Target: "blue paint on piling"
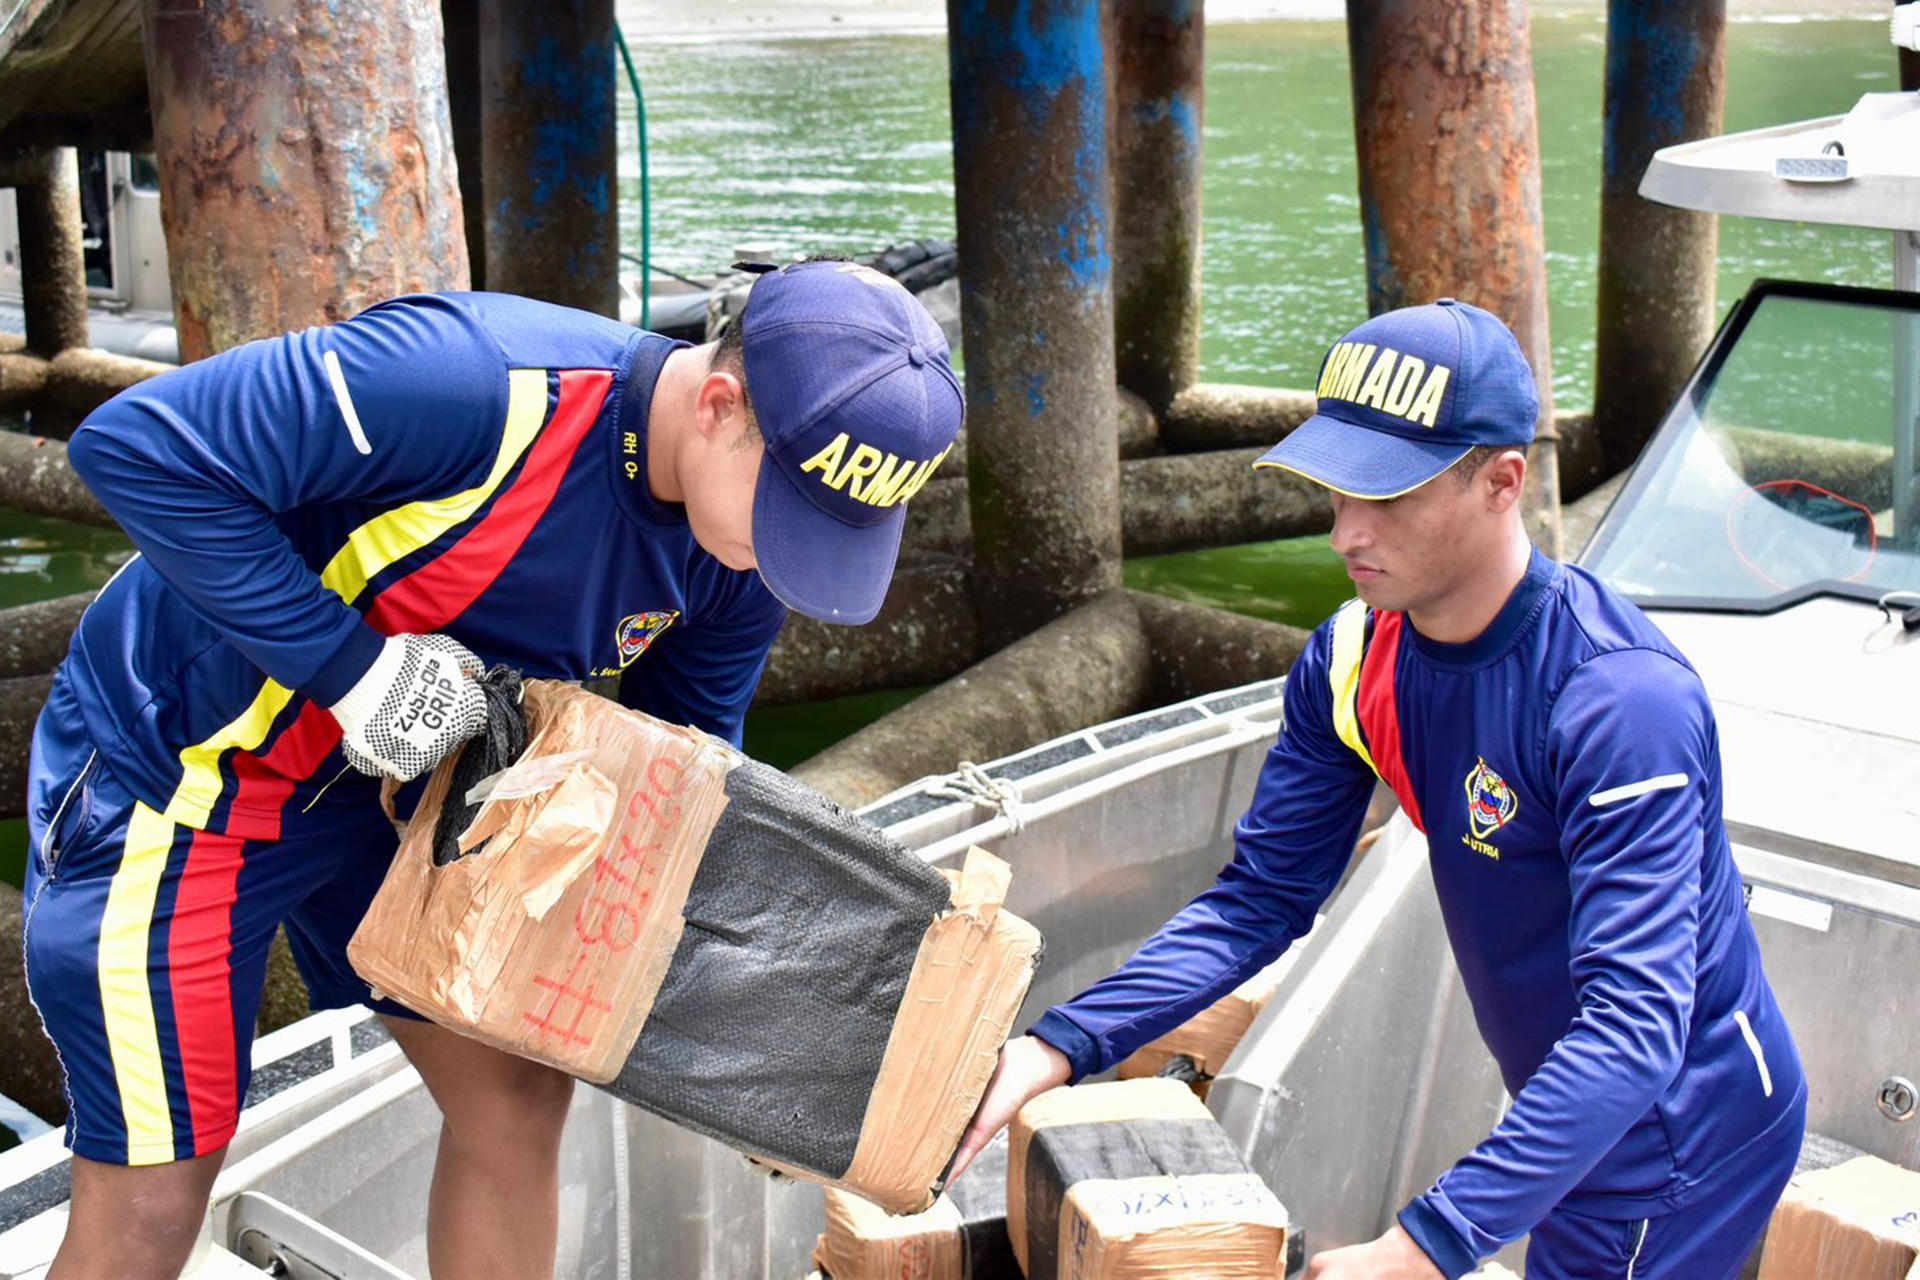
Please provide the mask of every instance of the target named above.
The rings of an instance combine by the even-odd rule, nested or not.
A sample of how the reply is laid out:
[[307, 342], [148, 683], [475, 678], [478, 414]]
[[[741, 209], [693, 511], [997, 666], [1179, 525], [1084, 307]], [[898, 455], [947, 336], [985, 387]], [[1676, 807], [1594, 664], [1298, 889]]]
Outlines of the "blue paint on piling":
[[613, 186], [602, 162], [602, 122], [613, 109], [612, 46], [606, 48], [605, 57], [583, 56], [550, 36], [535, 43], [520, 63], [520, 84], [525, 95], [544, 104], [543, 115], [535, 129], [527, 186], [528, 206], [520, 212], [520, 226], [529, 232], [539, 230], [551, 202], [570, 192], [596, 214], [606, 214], [611, 207]]
[[[997, 136], [1009, 131], [1043, 133], [1060, 130], [1071, 140], [1071, 176], [1076, 199], [1055, 213], [1053, 256], [1078, 291], [1106, 288], [1112, 269], [1106, 222], [1107, 167], [1105, 55], [1098, 4], [1087, 0], [1016, 0], [1009, 16], [982, 0], [951, 6], [950, 39], [956, 155], [969, 150], [990, 151]], [[1001, 116], [1010, 95], [1013, 120]]]
[[347, 177], [347, 185], [352, 200], [353, 218], [360, 235], [370, 240], [378, 238], [380, 224], [378, 210], [383, 201], [387, 188], [386, 183], [369, 174], [362, 165], [362, 157], [352, 155]]
[[1687, 4], [1669, 0], [1614, 0], [1609, 4], [1603, 141], [1603, 170], [1605, 182], [1635, 181], [1655, 150], [1692, 139], [1687, 136], [1685, 92], [1701, 67], [1702, 49], [1695, 16]]
[[1045, 372], [1034, 372], [1028, 374], [1025, 380], [1025, 393], [1030, 417], [1040, 417], [1046, 409], [1045, 387], [1051, 376]]

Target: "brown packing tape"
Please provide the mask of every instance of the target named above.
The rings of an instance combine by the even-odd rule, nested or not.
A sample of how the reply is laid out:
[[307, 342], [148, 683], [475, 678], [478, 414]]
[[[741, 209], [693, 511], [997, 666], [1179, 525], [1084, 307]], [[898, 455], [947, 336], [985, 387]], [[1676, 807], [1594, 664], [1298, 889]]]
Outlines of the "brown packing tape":
[[[1037, 929], [1001, 907], [1011, 875], [1005, 863], [980, 849], [971, 848], [959, 872], [944, 871], [953, 887], [953, 908], [935, 919], [923, 938], [870, 1095], [853, 1161], [845, 1173], [825, 1185], [849, 1190], [895, 1214], [917, 1214], [932, 1205], [937, 1186], [983, 1094], [1028, 987], [1042, 945]], [[775, 1164], [775, 1168], [804, 1180], [823, 1181], [815, 1173]]]
[[1256, 1173], [1080, 1181], [1069, 1188], [1060, 1219], [1059, 1275], [1064, 1280], [1183, 1280], [1203, 1273], [1212, 1280], [1271, 1280], [1283, 1272], [1287, 1239], [1287, 1214]]
[[813, 1260], [820, 1270], [838, 1280], [964, 1280], [964, 1251], [961, 1213], [947, 1197], [941, 1196], [927, 1212], [895, 1217], [862, 1198], [836, 1188], [825, 1192], [826, 1227], [814, 1251]]
[[[474, 852], [441, 868], [432, 865], [434, 823], [452, 780], [452, 760], [435, 771], [381, 889], [349, 945], [349, 959], [371, 986], [451, 1029], [598, 1083], [616, 1076], [639, 1033], [678, 945], [688, 889], [725, 802], [724, 776], [737, 758], [727, 746], [696, 731], [670, 726], [562, 682], [528, 681], [525, 700], [531, 738], [526, 752], [479, 811], [461, 841]], [[549, 784], [531, 794], [511, 795], [513, 781], [538, 773], [544, 761]]]
[[1023, 1271], [1032, 1269], [1027, 1248], [1027, 1202], [1025, 1179], [1033, 1133], [1052, 1126], [1137, 1120], [1213, 1119], [1210, 1111], [1185, 1085], [1170, 1079], [1147, 1079], [1051, 1089], [1030, 1101], [1018, 1113], [1009, 1131], [1007, 1234]]
[[1760, 1280], [1920, 1280], [1920, 1174], [1865, 1155], [1833, 1167], [1795, 1175], [1776, 1208], [1769, 1227], [1759, 1273]]
[[1168, 1060], [1176, 1056], [1187, 1056], [1207, 1076], [1217, 1075], [1233, 1051], [1276, 990], [1282, 970], [1280, 961], [1276, 961], [1180, 1026], [1142, 1047], [1117, 1067], [1121, 1080], [1157, 1076]]

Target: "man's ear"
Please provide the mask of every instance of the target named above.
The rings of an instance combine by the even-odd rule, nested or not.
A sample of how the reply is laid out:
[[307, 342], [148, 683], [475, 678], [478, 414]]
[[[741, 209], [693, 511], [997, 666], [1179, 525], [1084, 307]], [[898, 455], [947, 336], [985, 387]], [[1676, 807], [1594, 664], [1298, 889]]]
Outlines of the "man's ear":
[[1504, 513], [1519, 504], [1523, 492], [1527, 465], [1525, 449], [1515, 448], [1502, 450], [1485, 464], [1478, 478], [1481, 483], [1485, 485], [1489, 509], [1496, 513]]
[[744, 389], [739, 375], [725, 368], [715, 368], [704, 377], [696, 392], [694, 420], [696, 428], [702, 436], [712, 440], [719, 440], [731, 435], [743, 419]]

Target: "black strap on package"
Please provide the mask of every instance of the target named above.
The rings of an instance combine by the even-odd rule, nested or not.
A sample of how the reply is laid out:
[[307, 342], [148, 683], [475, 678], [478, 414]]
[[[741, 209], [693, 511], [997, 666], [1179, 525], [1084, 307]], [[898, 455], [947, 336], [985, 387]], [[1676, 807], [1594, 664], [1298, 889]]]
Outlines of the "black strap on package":
[[685, 905], [685, 929], [647, 1020], [619, 1075], [604, 1087], [619, 1098], [754, 1155], [838, 1177], [852, 1164], [871, 1094], [923, 935], [951, 900], [948, 882], [922, 860], [871, 825], [775, 769], [748, 760], [727, 774], [727, 805], [708, 843]]
[[1056, 1280], [1060, 1273], [1060, 1216], [1070, 1187], [1083, 1180], [1106, 1180], [1246, 1172], [1246, 1161], [1218, 1123], [1210, 1118], [1112, 1121], [1051, 1126], [1034, 1131], [1027, 1153], [1025, 1179], [1028, 1280]]

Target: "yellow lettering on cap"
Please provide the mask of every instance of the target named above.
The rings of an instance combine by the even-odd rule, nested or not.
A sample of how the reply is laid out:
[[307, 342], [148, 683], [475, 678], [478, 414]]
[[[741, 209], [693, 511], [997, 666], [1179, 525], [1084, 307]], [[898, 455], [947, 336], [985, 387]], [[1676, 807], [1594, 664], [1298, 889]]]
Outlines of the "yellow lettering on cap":
[[1342, 371], [1341, 377], [1333, 392], [1335, 398], [1353, 400], [1362, 375], [1373, 353], [1377, 349], [1372, 344], [1357, 345]]
[[831, 485], [833, 476], [841, 463], [845, 449], [850, 440], [846, 432], [841, 432], [829, 444], [801, 465], [800, 470], [804, 472], [817, 469], [823, 472], [822, 480]]
[[1446, 366], [1436, 364], [1431, 368], [1417, 396], [1405, 416], [1410, 420], [1431, 428], [1435, 426], [1451, 370]]
[[863, 501], [877, 507], [889, 507], [896, 504], [918, 464], [888, 454], [882, 461], [879, 469], [865, 487], [865, 493], [856, 495]]
[[1382, 350], [1372, 366], [1359, 393], [1354, 399], [1356, 404], [1380, 408], [1396, 363], [1397, 353], [1391, 348]]
[[928, 481], [953, 448], [951, 444], [941, 454], [923, 464], [917, 473], [899, 495], [899, 502], [910, 501]]
[[1320, 398], [1328, 398], [1332, 388], [1337, 382], [1344, 368], [1345, 361], [1353, 344], [1343, 342], [1335, 345], [1329, 353], [1316, 388], [1316, 396]]
[[1415, 396], [1426, 369], [1425, 362], [1418, 357], [1407, 355], [1401, 357], [1392, 381], [1381, 406], [1384, 412], [1398, 416], [1405, 416]]
[[863, 500], [864, 482], [879, 466], [886, 454], [869, 444], [860, 443], [839, 473], [828, 480], [829, 486], [837, 490], [846, 487], [851, 479], [852, 485], [847, 492], [856, 500]]

